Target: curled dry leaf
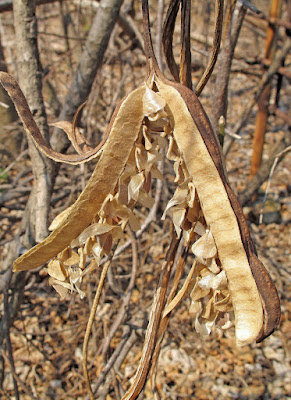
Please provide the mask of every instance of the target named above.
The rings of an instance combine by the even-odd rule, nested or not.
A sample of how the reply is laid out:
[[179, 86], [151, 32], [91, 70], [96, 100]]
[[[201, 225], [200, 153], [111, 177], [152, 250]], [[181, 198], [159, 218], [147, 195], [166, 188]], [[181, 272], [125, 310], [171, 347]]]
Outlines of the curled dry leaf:
[[54, 259], [48, 263], [47, 271], [50, 276], [60, 281], [65, 281], [68, 274], [61, 262], [62, 261]]
[[200, 238], [193, 244], [192, 249], [193, 252], [200, 262], [204, 263], [206, 259], [211, 259], [216, 256], [217, 252], [217, 248], [212, 234], [210, 230], [208, 229], [204, 235]]

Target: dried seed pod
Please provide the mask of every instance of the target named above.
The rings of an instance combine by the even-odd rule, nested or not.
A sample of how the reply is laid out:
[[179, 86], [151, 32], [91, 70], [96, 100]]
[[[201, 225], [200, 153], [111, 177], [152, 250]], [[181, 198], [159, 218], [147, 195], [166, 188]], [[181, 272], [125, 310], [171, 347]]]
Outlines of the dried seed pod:
[[194, 184], [206, 222], [213, 236], [221, 265], [227, 277], [235, 313], [236, 337], [238, 345], [250, 343], [255, 340], [260, 341], [274, 331], [279, 323], [280, 315], [280, 304], [276, 289], [268, 273], [256, 256], [254, 245], [241, 207], [227, 180], [219, 144], [204, 110], [197, 97], [193, 92], [182, 84], [171, 82], [164, 77], [159, 68], [154, 53], [151, 39], [148, 6], [147, 0], [143, 0], [143, 8], [145, 39], [145, 49], [147, 60], [149, 79], [154, 80], [159, 93], [167, 103], [165, 110], [168, 114], [169, 124], [173, 132], [173, 137], [178, 149], [174, 154], [183, 160], [186, 168]]
[[92, 175], [86, 187], [70, 210], [70, 211], [48, 238], [31, 249], [16, 260], [14, 264], [14, 271], [29, 270], [45, 263], [55, 256], [66, 247], [70, 245], [71, 241], [77, 237], [86, 227], [90, 225], [97, 212], [99, 211], [106, 196], [113, 191], [118, 183], [119, 178], [124, 168], [137, 137], [141, 130], [143, 118], [143, 113], [142, 109], [143, 105], [142, 99], [145, 91], [145, 86], [143, 85], [126, 97], [117, 108], [113, 116], [108, 129], [110, 134], [103, 148], [102, 154]]
[[254, 253], [254, 246], [241, 208], [227, 181], [225, 174], [219, 146], [206, 115], [199, 101], [192, 91], [181, 85], [168, 82], [164, 77], [157, 76], [155, 81], [160, 93], [167, 103], [166, 109], [178, 148], [195, 185], [205, 219], [215, 241], [220, 261], [227, 276], [232, 297], [236, 321], [236, 338], [239, 345], [246, 344], [269, 335], [277, 327], [280, 316], [280, 309], [278, 295], [269, 275]]

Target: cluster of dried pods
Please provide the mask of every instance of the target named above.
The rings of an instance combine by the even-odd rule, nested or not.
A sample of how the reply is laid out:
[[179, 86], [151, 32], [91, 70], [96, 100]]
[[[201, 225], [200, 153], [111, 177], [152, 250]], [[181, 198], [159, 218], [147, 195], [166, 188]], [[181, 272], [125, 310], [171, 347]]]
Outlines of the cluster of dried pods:
[[192, 301], [190, 310], [195, 316], [195, 326], [198, 332], [210, 333], [215, 324], [227, 329], [232, 324], [228, 316], [230, 312], [234, 312], [236, 341], [239, 346], [262, 340], [276, 329], [280, 316], [280, 307], [277, 292], [269, 275], [257, 257], [247, 224], [240, 205], [227, 180], [219, 144], [203, 108], [194, 92], [182, 84], [167, 80], [158, 67], [152, 46], [149, 25], [147, 1], [143, 1], [145, 36], [145, 50], [147, 58], [147, 75], [145, 83], [124, 98], [117, 106], [101, 146], [76, 156], [57, 154], [45, 143], [28, 109], [27, 103], [15, 80], [4, 72], [0, 73], [0, 80], [13, 100], [26, 130], [40, 150], [54, 160], [78, 164], [99, 156], [96, 167], [86, 187], [76, 202], [53, 221], [51, 235], [15, 261], [14, 271], [30, 270], [49, 261], [47, 269], [50, 276], [50, 282], [63, 297], [69, 291], [76, 290], [84, 297], [80, 285], [83, 275], [97, 267], [103, 255], [109, 254], [113, 245], [122, 235], [127, 223], [135, 231], [141, 228], [133, 210], [137, 202], [149, 208], [154, 204], [150, 194], [152, 178], [164, 179], [156, 164], [165, 152], [168, 159], [173, 161], [177, 188], [164, 213], [171, 216], [177, 237], [182, 239], [195, 256], [195, 261], [181, 293], [169, 304], [164, 315], [168, 313], [186, 293], [190, 293]]

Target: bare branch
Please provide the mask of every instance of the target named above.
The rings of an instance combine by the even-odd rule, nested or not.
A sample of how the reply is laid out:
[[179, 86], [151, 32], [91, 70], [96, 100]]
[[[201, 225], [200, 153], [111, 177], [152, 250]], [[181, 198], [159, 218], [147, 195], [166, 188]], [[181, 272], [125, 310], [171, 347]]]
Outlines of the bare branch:
[[[13, 9], [13, 0], [1, 0], [0, 5], [0, 13], [8, 11], [12, 11]], [[35, 0], [35, 4], [37, 5], [53, 3], [59, 1], [57, 0]]]
[[[26, 54], [26, 57], [19, 56], [17, 65], [19, 78], [19, 83], [25, 94], [28, 103], [43, 136], [48, 140], [48, 127], [42, 94], [41, 68], [39, 58], [37, 44], [37, 22], [33, 2], [26, 0], [16, 0], [14, 3], [14, 20], [17, 50], [18, 55]], [[35, 178], [35, 182], [32, 200], [30, 202], [30, 218], [32, 223], [34, 234], [34, 238], [30, 238], [31, 244], [42, 240], [48, 235], [48, 217], [52, 184], [51, 175], [52, 175], [53, 165], [49, 159], [43, 157], [29, 140], [30, 155], [32, 160], [32, 167]]]
[[[282, 49], [274, 58], [270, 66], [266, 72], [263, 76], [258, 86], [259, 88], [246, 108], [242, 116], [232, 131], [236, 136], [246, 124], [250, 116], [253, 109], [261, 95], [273, 76], [275, 74], [276, 74], [286, 56], [289, 52], [291, 47], [291, 38], [287, 36], [284, 45]], [[234, 138], [227, 138], [229, 139], [227, 143], [225, 141], [224, 152], [227, 155], [234, 140]]]
[[216, 133], [218, 130], [218, 121], [222, 115], [227, 122], [228, 92], [228, 88], [230, 73], [234, 52], [245, 15], [246, 13], [246, 9], [242, 3], [238, 2], [233, 12], [228, 33], [223, 47], [218, 58], [217, 67], [217, 76], [215, 86], [213, 106], [211, 112], [211, 122]]
[[[117, 20], [123, 0], [101, 0], [100, 4], [93, 22], [81, 56], [79, 65], [76, 72], [65, 100], [64, 106], [59, 117], [60, 121], [71, 121], [80, 105], [86, 100], [91, 90], [93, 81], [103, 62], [105, 52], [107, 48], [111, 34]], [[68, 139], [63, 135], [61, 136], [54, 131], [51, 140], [52, 147], [58, 151], [61, 152], [67, 148], [69, 144]]]
[[216, 19], [214, 36], [213, 41], [212, 52], [207, 66], [196, 88], [195, 92], [198, 97], [206, 85], [212, 73], [216, 63], [219, 53], [222, 34], [223, 18], [223, 14], [224, 0], [217, 0], [216, 3]]
[[272, 153], [269, 157], [267, 161], [262, 164], [257, 173], [249, 182], [246, 188], [239, 194], [238, 199], [243, 206], [249, 202], [253, 195], [268, 178], [272, 167], [276, 159], [276, 165], [283, 159], [286, 153], [284, 150], [290, 146], [291, 140], [290, 131], [287, 131]]

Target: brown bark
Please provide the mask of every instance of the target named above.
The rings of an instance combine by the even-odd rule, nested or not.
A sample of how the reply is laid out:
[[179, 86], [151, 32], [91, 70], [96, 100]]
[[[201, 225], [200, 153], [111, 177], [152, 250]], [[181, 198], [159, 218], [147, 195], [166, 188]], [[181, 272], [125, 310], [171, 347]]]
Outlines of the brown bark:
[[232, 131], [233, 137], [229, 137], [227, 142], [224, 143], [224, 154], [227, 155], [234, 140], [234, 137], [240, 133], [241, 129], [246, 125], [251, 115], [251, 113], [258, 100], [262, 94], [265, 88], [268, 84], [272, 78], [278, 71], [283, 61], [286, 57], [290, 50], [291, 46], [291, 38], [287, 36], [281, 51], [277, 53], [270, 66], [266, 72], [263, 76], [259, 84], [258, 85], [258, 89], [249, 103], [246, 107], [241, 117], [237, 123]]
[[268, 84], [263, 91], [263, 92], [258, 101], [258, 111], [256, 121], [256, 125], [253, 142], [253, 152], [252, 156], [251, 165], [250, 177], [254, 176], [257, 172], [261, 164], [263, 151], [265, 134], [268, 118], [268, 109], [271, 90], [270, 84]]
[[157, 60], [160, 67], [163, 72], [163, 68], [162, 47], [162, 40], [163, 20], [163, 16], [165, 4], [164, 5], [165, 1], [163, 0], [158, 0], [157, 16], [157, 20], [156, 27], [157, 25], [156, 36], [156, 44], [155, 51]]
[[[76, 72], [65, 100], [63, 108], [59, 117], [60, 120], [72, 121], [73, 118], [78, 108], [87, 98], [91, 90], [92, 84], [98, 70], [101, 67], [111, 34], [118, 17], [120, 8], [124, 0], [101, 0], [101, 1], [86, 41], [79, 65]], [[60, 135], [55, 131], [51, 139], [51, 143], [53, 148], [60, 152], [64, 151], [69, 145], [68, 138], [64, 135]]]
[[180, 65], [180, 82], [192, 90], [191, 64], [190, 36], [191, 16], [191, 2], [182, 0], [181, 5], [181, 42]]
[[[41, 81], [40, 66], [38, 56], [36, 30], [36, 20], [34, 12], [34, 3], [28, 0], [14, 0], [14, 21], [16, 38], [17, 54], [21, 55], [17, 63], [20, 85], [26, 95], [29, 104], [35, 115], [35, 119], [44, 135], [48, 135], [48, 129], [41, 91]], [[51, 162], [42, 158], [34, 146], [30, 143], [30, 153], [33, 164], [34, 180], [35, 184], [34, 189], [30, 197], [23, 219], [23, 228], [26, 233], [24, 239], [25, 243], [24, 247], [30, 247], [37, 240], [41, 240], [47, 233], [48, 212], [49, 206], [51, 182], [50, 176], [51, 168]], [[8, 350], [9, 362], [11, 370], [15, 374], [12, 354], [9, 350], [11, 346], [10, 339], [10, 328], [18, 312], [23, 296], [28, 277], [26, 273], [11, 274], [12, 263], [19, 254], [20, 250], [19, 238], [17, 237], [14, 243], [8, 244], [8, 256], [5, 261], [3, 268], [8, 279], [2, 289], [6, 298], [6, 305], [4, 308], [4, 314], [0, 324], [0, 345], [5, 339], [5, 346]], [[14, 389], [16, 398], [19, 398], [18, 393], [17, 381], [14, 375]]]
[[[245, 205], [251, 200], [253, 195], [255, 194], [262, 184], [264, 182], [268, 179], [271, 169], [275, 161], [279, 154], [285, 150], [290, 145], [291, 141], [290, 130], [287, 130], [285, 135], [278, 144], [272, 153], [269, 157], [267, 161], [262, 164], [259, 169], [255, 176], [251, 179], [244, 190], [239, 194], [238, 198], [241, 205]], [[277, 164], [284, 158], [285, 154], [282, 153], [277, 162]]]
[[[254, 176], [257, 172], [261, 164], [262, 157], [263, 151], [264, 141], [268, 118], [269, 108], [269, 102], [271, 90], [270, 82], [265, 88], [258, 101], [258, 112], [256, 120], [256, 124], [254, 136], [253, 147], [253, 152], [252, 156], [251, 165], [250, 177]], [[267, 33], [264, 58], [265, 59], [270, 62], [272, 61], [274, 53], [275, 40], [276, 30], [276, 26], [272, 24], [268, 24]], [[271, 4], [270, 15], [271, 18], [275, 18], [279, 16], [281, 0], [272, 0]]]
[[[35, 14], [34, 2], [27, 0], [15, 0], [13, 6], [17, 53], [19, 56], [17, 61], [18, 79], [20, 85], [27, 99], [28, 103], [43, 136], [47, 139], [49, 133], [42, 93], [41, 68], [38, 54], [37, 41], [37, 22]], [[48, 235], [48, 216], [50, 203], [52, 162], [42, 156], [32, 143], [29, 141], [30, 156], [32, 161], [32, 167], [35, 179], [34, 189], [29, 202], [29, 212], [32, 235], [29, 239], [30, 244], [43, 240]]]
[[228, 93], [228, 87], [232, 62], [236, 45], [247, 8], [240, 2], [237, 3], [233, 12], [227, 37], [225, 41], [217, 62], [217, 76], [215, 85], [213, 106], [211, 112], [211, 121], [215, 132], [218, 132], [218, 121], [222, 115], [227, 122]]
[[[13, 7], [13, 0], [2, 0], [0, 4], [0, 13], [8, 11], [12, 11]], [[37, 5], [53, 3], [53, 2], [57, 2], [59, 0], [35, 0], [35, 4]]]
[[[3, 88], [1, 85], [0, 90], [0, 129], [7, 124], [17, 119], [17, 114], [15, 110], [14, 106], [10, 98], [7, 94], [7, 93]], [[0, 35], [0, 70], [3, 71], [7, 72], [7, 69], [5, 61], [3, 49], [2, 45], [1, 34]]]

